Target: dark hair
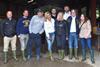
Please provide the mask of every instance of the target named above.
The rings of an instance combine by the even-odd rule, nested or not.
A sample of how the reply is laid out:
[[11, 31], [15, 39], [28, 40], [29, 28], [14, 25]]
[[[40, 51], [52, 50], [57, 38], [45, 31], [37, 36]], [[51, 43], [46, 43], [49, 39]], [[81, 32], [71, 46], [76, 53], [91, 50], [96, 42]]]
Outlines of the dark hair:
[[[84, 14], [80, 14], [83, 15], [84, 15], [85, 20], [84, 23], [88, 21], [86, 20], [90, 19]], [[81, 19], [80, 18], [80, 20], [81, 20]]]
[[64, 15], [64, 10], [62, 9], [60, 9], [57, 13], [58, 16], [58, 13], [63, 13]]

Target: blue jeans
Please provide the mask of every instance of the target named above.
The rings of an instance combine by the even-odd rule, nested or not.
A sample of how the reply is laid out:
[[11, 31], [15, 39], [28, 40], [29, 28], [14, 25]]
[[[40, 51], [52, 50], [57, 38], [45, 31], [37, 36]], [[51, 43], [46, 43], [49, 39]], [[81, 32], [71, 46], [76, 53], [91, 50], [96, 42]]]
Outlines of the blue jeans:
[[50, 39], [46, 38], [48, 45], [48, 51], [52, 52], [52, 45], [54, 41], [55, 35], [54, 33], [50, 33], [50, 35], [49, 33]]
[[86, 38], [88, 39], [83, 38], [79, 39], [81, 40], [82, 49], [85, 49], [87, 45], [89, 49], [93, 49], [92, 48], [91, 44], [92, 46], [91, 39], [92, 38]]
[[40, 34], [36, 34], [32, 33], [29, 35], [29, 38], [27, 46], [27, 54], [31, 56], [32, 58], [32, 48], [33, 44], [32, 44], [34, 40], [34, 44], [36, 49], [36, 55], [39, 56], [40, 56], [40, 52], [41, 42], [41, 38]]
[[69, 40], [69, 48], [78, 48], [78, 35], [75, 33], [70, 33], [69, 38], [68, 42]]
[[91, 38], [86, 38], [88, 39], [82, 38], [81, 39], [82, 51], [83, 60], [85, 58], [86, 60], [86, 47], [87, 45], [90, 51], [90, 53], [91, 61], [94, 62], [94, 51], [92, 47], [92, 43]]

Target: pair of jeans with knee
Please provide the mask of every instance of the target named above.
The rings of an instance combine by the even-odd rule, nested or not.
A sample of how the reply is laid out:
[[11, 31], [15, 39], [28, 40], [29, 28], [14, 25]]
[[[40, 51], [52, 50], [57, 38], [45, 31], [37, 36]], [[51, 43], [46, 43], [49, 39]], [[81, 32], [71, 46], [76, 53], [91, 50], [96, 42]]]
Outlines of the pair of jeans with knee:
[[81, 38], [82, 51], [83, 60], [85, 58], [86, 60], [86, 47], [87, 45], [90, 51], [90, 54], [91, 60], [94, 64], [94, 51], [92, 47], [92, 42], [91, 38], [86, 38], [88, 39], [84, 38]]
[[20, 37], [19, 38], [21, 46], [21, 51], [24, 51], [26, 48], [29, 37], [29, 34], [21, 34], [19, 35]]
[[53, 33], [48, 34], [50, 35], [50, 39], [46, 38], [48, 46], [48, 51], [52, 52], [52, 46], [55, 38], [55, 34]]
[[31, 56], [32, 58], [32, 51], [33, 41], [36, 49], [36, 55], [39, 56], [40, 56], [40, 52], [41, 44], [41, 38], [40, 34], [36, 34], [32, 33], [29, 35], [29, 38], [27, 46], [27, 54]]
[[78, 48], [78, 37], [77, 33], [70, 33], [69, 38], [68, 42], [69, 40], [69, 48]]

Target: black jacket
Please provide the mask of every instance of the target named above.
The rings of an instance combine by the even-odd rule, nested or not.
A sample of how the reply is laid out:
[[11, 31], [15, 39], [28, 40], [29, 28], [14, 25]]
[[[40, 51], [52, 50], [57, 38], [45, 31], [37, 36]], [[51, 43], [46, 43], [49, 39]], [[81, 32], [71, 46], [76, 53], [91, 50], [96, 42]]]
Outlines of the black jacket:
[[5, 19], [3, 22], [2, 27], [2, 34], [3, 36], [12, 37], [15, 35], [16, 35], [16, 21], [14, 19], [10, 20], [9, 19]]
[[57, 21], [56, 19], [55, 26], [55, 31], [56, 35], [67, 35], [68, 33], [67, 31], [68, 27], [67, 29], [67, 24], [65, 20], [61, 21]]

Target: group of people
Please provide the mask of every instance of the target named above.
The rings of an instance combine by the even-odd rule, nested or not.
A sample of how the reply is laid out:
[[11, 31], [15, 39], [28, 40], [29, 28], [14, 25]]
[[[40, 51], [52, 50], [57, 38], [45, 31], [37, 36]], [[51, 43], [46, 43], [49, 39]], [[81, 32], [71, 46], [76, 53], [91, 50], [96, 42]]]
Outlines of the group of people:
[[65, 53], [65, 48], [67, 45], [66, 40], [68, 40], [69, 52], [69, 60], [72, 60], [74, 57], [77, 61], [79, 59], [78, 54], [78, 41], [80, 38], [82, 49], [82, 60], [83, 62], [86, 61], [86, 46], [88, 46], [90, 54], [91, 62], [94, 63], [95, 63], [94, 56], [94, 51], [92, 47], [91, 34], [91, 21], [83, 14], [80, 15], [80, 18], [77, 14], [77, 11], [74, 9], [70, 10], [69, 6], [65, 6], [64, 9], [64, 11], [58, 11], [54, 8], [50, 11], [43, 12], [41, 9], [38, 9], [37, 14], [35, 15], [31, 18], [29, 18], [29, 12], [28, 10], [24, 10], [23, 15], [21, 18], [20, 17], [17, 23], [16, 20], [12, 18], [12, 11], [7, 11], [7, 17], [4, 21], [2, 25], [2, 32], [4, 44], [3, 50], [4, 54], [4, 63], [7, 63], [8, 61], [8, 52], [10, 42], [11, 44], [12, 51], [13, 53], [13, 57], [16, 61], [18, 60], [16, 56], [16, 44], [17, 36], [20, 42], [22, 54], [22, 58], [25, 62], [28, 58], [28, 60], [32, 58], [32, 51], [33, 41], [36, 49], [36, 58], [39, 62], [40, 56], [42, 42], [41, 44], [41, 36], [40, 36], [45, 30], [46, 41], [47, 41], [49, 57], [51, 61], [55, 61], [54, 60], [52, 49], [53, 44], [56, 39], [58, 53], [59, 57], [60, 60], [64, 59]]

